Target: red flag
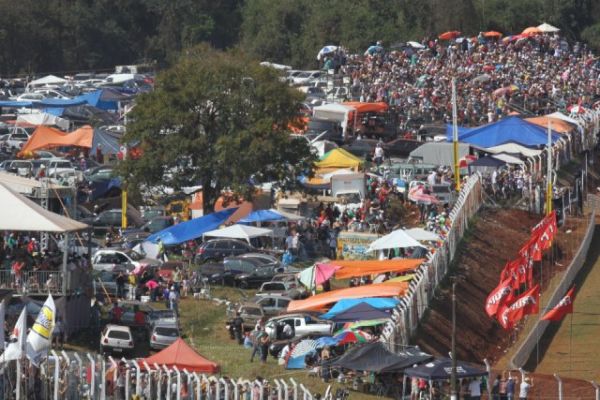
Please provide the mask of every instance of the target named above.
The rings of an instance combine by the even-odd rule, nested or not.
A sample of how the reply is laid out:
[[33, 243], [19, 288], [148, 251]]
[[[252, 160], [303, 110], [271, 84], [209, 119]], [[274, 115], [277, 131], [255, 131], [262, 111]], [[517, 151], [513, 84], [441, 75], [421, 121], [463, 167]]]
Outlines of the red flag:
[[497, 314], [499, 323], [507, 330], [511, 329], [517, 321], [521, 320], [526, 315], [539, 313], [539, 293], [540, 289], [539, 285], [537, 285], [526, 292], [516, 300], [509, 306], [504, 306]]
[[[537, 237], [536, 241], [541, 251], [551, 248], [554, 237], [557, 231], [556, 211], [553, 211], [545, 217], [541, 222], [532, 229], [532, 237]], [[540, 259], [535, 261], [541, 260], [541, 254]]]
[[513, 286], [514, 276], [511, 274], [508, 278], [499, 284], [488, 296], [486, 300], [485, 307], [486, 312], [489, 317], [493, 317], [498, 311], [501, 308], [506, 304], [510, 304], [514, 299], [513, 290]]
[[532, 235], [528, 242], [519, 250], [519, 255], [520, 255], [530, 260], [537, 261], [542, 261], [542, 250], [539, 245], [539, 240], [538, 242], [539, 237]]
[[549, 311], [540, 319], [545, 320], [557, 322], [560, 322], [565, 315], [573, 312], [573, 304], [575, 300], [575, 286], [573, 286], [559, 302]]

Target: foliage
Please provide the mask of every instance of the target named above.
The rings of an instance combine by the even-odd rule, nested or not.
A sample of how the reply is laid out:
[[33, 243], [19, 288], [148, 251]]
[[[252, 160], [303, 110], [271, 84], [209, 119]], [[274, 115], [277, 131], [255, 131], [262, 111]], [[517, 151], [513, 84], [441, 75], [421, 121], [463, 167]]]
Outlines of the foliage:
[[122, 163], [121, 172], [131, 186], [163, 184], [178, 189], [185, 186], [202, 185], [205, 210], [210, 212], [217, 197], [223, 189], [230, 189], [248, 198], [253, 194], [253, 182], [277, 181], [287, 188], [295, 187], [299, 173], [310, 173], [314, 158], [306, 141], [290, 138], [287, 129], [289, 122], [294, 118], [301, 95], [281, 82], [275, 71], [258, 65], [239, 52], [221, 52], [202, 45], [191, 50], [175, 65], [158, 76], [154, 91], [139, 97], [124, 141], [141, 141], [142, 158]]

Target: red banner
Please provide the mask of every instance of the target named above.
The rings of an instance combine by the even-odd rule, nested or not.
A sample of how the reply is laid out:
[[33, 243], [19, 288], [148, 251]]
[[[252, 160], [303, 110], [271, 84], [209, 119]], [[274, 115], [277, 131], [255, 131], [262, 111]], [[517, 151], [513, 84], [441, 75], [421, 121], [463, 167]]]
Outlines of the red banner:
[[509, 304], [514, 300], [513, 287], [514, 289], [514, 277], [511, 273], [508, 278], [499, 284], [488, 296], [485, 303], [485, 309], [488, 316], [493, 317], [504, 305]]
[[520, 320], [527, 315], [539, 313], [539, 295], [540, 289], [539, 285], [537, 285], [518, 298], [509, 306], [505, 306], [500, 309], [497, 314], [498, 320], [504, 329], [509, 330]]
[[575, 286], [573, 286], [561, 300], [549, 311], [542, 317], [542, 320], [545, 320], [557, 322], [561, 321], [565, 315], [573, 312], [573, 304], [575, 300]]

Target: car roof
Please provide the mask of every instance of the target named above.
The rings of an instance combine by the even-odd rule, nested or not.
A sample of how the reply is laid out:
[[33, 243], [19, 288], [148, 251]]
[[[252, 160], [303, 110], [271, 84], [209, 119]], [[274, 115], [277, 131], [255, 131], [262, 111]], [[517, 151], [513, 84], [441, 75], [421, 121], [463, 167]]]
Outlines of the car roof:
[[161, 320], [159, 319], [153, 323], [153, 329], [158, 327], [163, 328], [170, 328], [179, 329], [179, 327], [176, 321], [168, 320]]
[[131, 333], [130, 327], [121, 325], [111, 324], [109, 324], [105, 326], [107, 330], [115, 330], [126, 331], [130, 333]]

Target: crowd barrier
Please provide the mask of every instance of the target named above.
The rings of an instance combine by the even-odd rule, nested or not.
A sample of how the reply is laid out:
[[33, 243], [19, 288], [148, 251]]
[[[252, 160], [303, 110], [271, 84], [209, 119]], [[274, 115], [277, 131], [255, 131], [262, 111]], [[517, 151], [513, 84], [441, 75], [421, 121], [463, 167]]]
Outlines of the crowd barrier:
[[[40, 397], [53, 400], [72, 399], [115, 400], [125, 399], [164, 400], [260, 400], [274, 399], [281, 400], [313, 400], [313, 395], [303, 384], [295, 382], [294, 378], [265, 380], [256, 379], [232, 379], [228, 377], [191, 372], [185, 369], [154, 364], [149, 365], [141, 360], [105, 358], [98, 355], [61, 352], [52, 350], [47, 359], [41, 364], [39, 376], [33, 378], [24, 371], [17, 400]], [[13, 394], [18, 391], [11, 388], [9, 382], [5, 382], [2, 398], [11, 399]], [[36, 395], [30, 391], [37, 387], [39, 391]], [[38, 382], [29, 381], [38, 378]]]
[[442, 246], [431, 251], [427, 255], [427, 260], [418, 270], [415, 277], [411, 282], [407, 292], [400, 300], [400, 304], [393, 310], [391, 318], [384, 327], [381, 337], [391, 351], [395, 351], [409, 344], [410, 337], [414, 334], [423, 315], [429, 306], [437, 287], [447, 274], [449, 266], [455, 255], [459, 243], [469, 225], [469, 219], [475, 215], [483, 203], [483, 182], [481, 174], [473, 174], [464, 183], [459, 194], [458, 199], [449, 215], [450, 225]]

